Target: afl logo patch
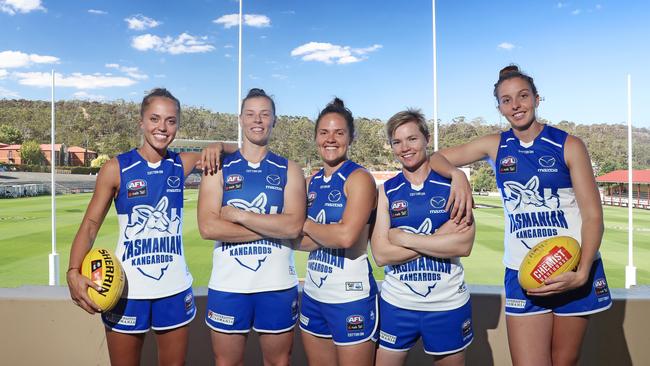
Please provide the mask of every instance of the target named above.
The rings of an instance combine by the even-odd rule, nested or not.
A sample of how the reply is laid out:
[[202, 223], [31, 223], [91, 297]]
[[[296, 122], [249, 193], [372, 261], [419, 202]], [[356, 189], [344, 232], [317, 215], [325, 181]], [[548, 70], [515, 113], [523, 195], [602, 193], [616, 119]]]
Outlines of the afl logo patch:
[[433, 208], [438, 209], [440, 209], [444, 207], [446, 203], [446, 199], [443, 197], [437, 196], [430, 198], [430, 204]]
[[243, 185], [243, 176], [242, 176], [238, 174], [232, 174], [227, 177], [225, 182], [225, 186], [224, 190], [227, 191], [241, 189]]
[[552, 156], [543, 156], [538, 159], [538, 163], [541, 164], [539, 165], [545, 168], [549, 168], [554, 166], [556, 162], [556, 159]]
[[360, 315], [351, 315], [346, 318], [347, 328], [348, 331], [363, 330], [364, 328], [364, 317]]
[[316, 198], [316, 192], [309, 192], [307, 196], [307, 207], [311, 207]]
[[341, 192], [338, 190], [332, 190], [328, 195], [328, 200], [331, 202], [338, 202], [341, 198]]
[[268, 175], [266, 178], [267, 182], [271, 185], [278, 186], [281, 182], [281, 180], [279, 176], [277, 175]]
[[471, 319], [466, 319], [462, 324], [462, 334], [463, 338], [467, 337], [468, 336], [472, 333]]
[[515, 157], [511, 156], [506, 156], [500, 160], [499, 168], [499, 172], [502, 173], [507, 173], [516, 172], [517, 168], [517, 160]]
[[404, 200], [399, 200], [392, 203], [390, 209], [390, 217], [393, 218], [403, 217], [408, 216], [408, 202]]
[[127, 198], [132, 198], [136, 197], [147, 196], [147, 182], [142, 179], [138, 179], [127, 182]]
[[186, 312], [190, 312], [193, 308], [194, 306], [193, 301], [193, 297], [192, 293], [190, 293], [186, 295], [184, 299], [185, 310]]
[[606, 278], [600, 278], [595, 280], [593, 284], [595, 291], [596, 295], [599, 296], [606, 295], [609, 291], [607, 283], [605, 279]]
[[167, 178], [167, 183], [169, 187], [174, 188], [178, 188], [180, 185], [181, 180], [180, 177], [176, 176], [171, 176]]

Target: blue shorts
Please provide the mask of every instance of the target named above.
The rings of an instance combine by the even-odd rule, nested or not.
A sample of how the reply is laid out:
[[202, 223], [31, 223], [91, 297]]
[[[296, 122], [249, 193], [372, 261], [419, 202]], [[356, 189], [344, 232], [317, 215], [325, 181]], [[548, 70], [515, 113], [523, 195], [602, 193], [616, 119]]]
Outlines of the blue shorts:
[[505, 277], [505, 293], [506, 297], [505, 310], [506, 315], [518, 316], [533, 315], [551, 312], [559, 316], [583, 316], [603, 311], [611, 307], [612, 301], [604, 271], [602, 260], [598, 259], [593, 262], [588, 280], [582, 287], [560, 294], [549, 296], [528, 296], [518, 281], [518, 271], [506, 268]]
[[377, 295], [372, 295], [367, 298], [350, 302], [334, 304], [320, 302], [310, 297], [303, 292], [300, 315], [300, 328], [304, 331], [317, 337], [332, 338], [334, 343], [341, 346], [358, 344], [374, 338], [378, 327], [378, 310]]
[[298, 288], [295, 286], [285, 290], [251, 293], [239, 293], [225, 292], [209, 289], [207, 306], [206, 323], [213, 330], [224, 333], [248, 333], [251, 328], [260, 333], [281, 333], [289, 331], [295, 326], [298, 315]]
[[445, 355], [460, 352], [470, 345], [473, 339], [471, 308], [471, 299], [462, 306], [453, 310], [439, 311], [421, 311], [404, 309], [393, 305], [381, 299], [380, 304], [380, 347], [392, 351], [408, 351], [417, 341], [421, 336], [425, 352], [434, 355]]
[[132, 299], [122, 298], [112, 310], [102, 313], [102, 319], [106, 327], [114, 331], [122, 333], [146, 333], [150, 328], [158, 331], [178, 328], [187, 324], [195, 318], [196, 310], [192, 289], [191, 287], [186, 290], [174, 295], [162, 298], [152, 299]]

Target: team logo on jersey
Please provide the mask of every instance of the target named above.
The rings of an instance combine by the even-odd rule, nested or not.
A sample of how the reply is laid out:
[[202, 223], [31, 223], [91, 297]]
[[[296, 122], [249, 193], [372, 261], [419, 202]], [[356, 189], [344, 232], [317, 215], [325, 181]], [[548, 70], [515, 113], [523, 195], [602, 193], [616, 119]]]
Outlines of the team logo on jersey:
[[[308, 270], [307, 274], [312, 284], [319, 288], [321, 288], [325, 283], [329, 275], [337, 268], [343, 269], [345, 262], [345, 249], [335, 248], [320, 248], [309, 253], [307, 265]], [[324, 209], [321, 209], [315, 218], [308, 216], [309, 219], [319, 224], [326, 224], [327, 222], [326, 213]]]
[[354, 331], [363, 330], [364, 328], [364, 317], [361, 315], [351, 315], [346, 318], [347, 330], [350, 331]]
[[509, 220], [509, 232], [515, 235], [528, 250], [532, 247], [523, 239], [544, 238], [558, 235], [558, 229], [568, 229], [569, 225], [564, 211], [560, 209], [560, 200], [558, 194], [554, 194], [551, 189], [544, 189], [542, 195], [539, 188], [539, 178], [534, 176], [524, 185], [515, 181], [507, 181], [503, 183], [503, 187], [502, 194], [507, 212], [507, 216]]
[[137, 179], [127, 182], [127, 198], [132, 198], [136, 197], [147, 196], [147, 182], [142, 179]]
[[167, 178], [167, 183], [169, 187], [174, 188], [178, 188], [180, 185], [181, 181], [180, 177], [176, 176], [171, 176]]
[[185, 310], [187, 313], [190, 313], [194, 307], [193, 298], [193, 297], [192, 293], [188, 293], [184, 298], [184, 302]]
[[317, 195], [316, 192], [312, 192], [314, 191], [310, 192], [309, 192], [307, 196], [307, 207], [311, 207], [312, 206], [314, 201], [315, 201]]
[[172, 218], [167, 214], [168, 202], [168, 197], [162, 197], [156, 206], [142, 205], [134, 206], [132, 212], [129, 216], [129, 223], [125, 229], [123, 245], [125, 246], [122, 261], [138, 269], [140, 273], [147, 277], [157, 280], [161, 279], [174, 259], [174, 255], [182, 256], [181, 219], [176, 213], [176, 209], [172, 209]]
[[276, 175], [272, 174], [274, 175], [267, 175], [266, 179], [269, 184], [275, 186], [276, 186], [280, 185], [281, 181], [280, 176]]
[[[279, 249], [283, 246], [280, 240], [270, 239], [263, 239], [248, 243], [225, 244], [221, 246], [223, 251], [229, 251], [230, 255], [239, 265], [252, 271], [257, 272], [265, 262], [274, 249]], [[267, 213], [266, 207], [268, 202], [267, 194], [262, 192], [250, 202], [241, 198], [227, 200], [226, 205], [257, 214], [274, 214], [278, 212], [278, 206], [271, 206]]]
[[537, 176], [533, 176], [525, 185], [515, 181], [507, 181], [503, 183], [504, 187], [504, 200], [507, 207], [508, 211], [513, 212], [520, 210], [529, 210], [533, 208], [545, 207], [551, 209], [555, 209], [559, 207], [559, 200], [558, 196], [550, 194], [544, 198], [539, 192], [539, 179]]
[[226, 178], [224, 190], [227, 191], [241, 189], [243, 185], [243, 181], [244, 179], [242, 175], [236, 174], [231, 174]]
[[391, 204], [390, 211], [390, 217], [393, 218], [405, 217], [408, 216], [408, 202], [404, 200], [397, 200], [399, 201], [395, 201]]
[[438, 209], [440, 209], [444, 207], [446, 203], [446, 199], [443, 197], [437, 196], [430, 198], [430, 204], [433, 208]]
[[332, 190], [328, 195], [328, 200], [331, 202], [336, 202], [340, 201], [342, 195], [341, 191], [337, 190]]
[[511, 156], [506, 156], [500, 160], [499, 168], [499, 172], [502, 173], [509, 173], [516, 172], [517, 170], [517, 160], [515, 157]]

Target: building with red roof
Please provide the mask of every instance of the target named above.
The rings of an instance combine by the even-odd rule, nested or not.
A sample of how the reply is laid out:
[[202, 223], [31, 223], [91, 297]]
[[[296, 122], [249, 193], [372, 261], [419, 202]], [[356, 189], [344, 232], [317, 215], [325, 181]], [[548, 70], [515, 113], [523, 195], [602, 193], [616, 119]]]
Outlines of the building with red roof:
[[[64, 144], [55, 144], [54, 147], [55, 150], [56, 164], [60, 166], [86, 166], [90, 164], [90, 161], [97, 157], [97, 152], [76, 146], [67, 146]], [[0, 144], [0, 163], [20, 165], [22, 162], [20, 152], [22, 145], [16, 144], [6, 145], [8, 144]], [[51, 154], [51, 144], [40, 144], [40, 149], [47, 163], [50, 164]]]
[[[601, 202], [606, 205], [627, 206], [628, 198], [628, 170], [617, 170], [595, 178], [600, 187], [601, 198]], [[632, 185], [633, 207], [650, 209], [650, 170], [632, 170]]]

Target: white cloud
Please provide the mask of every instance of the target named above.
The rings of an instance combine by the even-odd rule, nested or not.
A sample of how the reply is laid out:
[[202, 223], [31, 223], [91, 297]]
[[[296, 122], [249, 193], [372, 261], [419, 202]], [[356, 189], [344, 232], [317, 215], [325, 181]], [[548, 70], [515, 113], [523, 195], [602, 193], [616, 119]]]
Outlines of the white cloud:
[[50, 64], [59, 62], [59, 58], [52, 56], [46, 56], [35, 54], [30, 54], [24, 53], [20, 51], [13, 51], [9, 50], [0, 52], [0, 68], [12, 68], [27, 67], [35, 63], [41, 63]]
[[287, 75], [281, 74], [272, 74], [271, 76], [276, 79], [282, 80], [287, 79]]
[[223, 57], [228, 58], [232, 58], [232, 55], [227, 53], [223, 55], [225, 56]]
[[109, 64], [105, 64], [105, 67], [114, 69], [118, 70], [135, 79], [140, 80], [148, 79], [148, 75], [144, 74], [139, 71], [138, 67], [129, 67], [121, 65], [115, 63], [111, 63]]
[[284, 14], [293, 15], [297, 13], [293, 10], [285, 10], [287, 11], [282, 11], [279, 13]]
[[602, 5], [600, 4], [596, 4], [595, 7], [596, 10], [600, 10], [602, 9]]
[[8, 71], [3, 69], [0, 69], [0, 79], [1, 79], [5, 78], [8, 74]]
[[[137, 82], [129, 77], [113, 76], [109, 74], [90, 74], [73, 73], [68, 76], [65, 76], [59, 73], [55, 73], [55, 84], [59, 87], [69, 87], [79, 89], [96, 89], [114, 87], [129, 87]], [[51, 73], [35, 72], [20, 73], [18, 72], [13, 74], [21, 85], [40, 87], [50, 87], [51, 83]]]
[[40, 0], [0, 0], [0, 11], [12, 15], [19, 13], [23, 13], [23, 14], [38, 10], [43, 11], [47, 11], [42, 5]]
[[[254, 27], [260, 28], [265, 27], [269, 27], [271, 24], [270, 18], [265, 15], [255, 14], [244, 14], [243, 17], [244, 21], [244, 25]], [[213, 23], [220, 24], [224, 26], [225, 29], [229, 28], [234, 27], [239, 25], [239, 14], [229, 14], [220, 17], [214, 20], [213, 19]]]
[[94, 9], [90, 9], [89, 8], [88, 13], [98, 15], [104, 15], [108, 14], [108, 12], [101, 10]]
[[164, 74], [154, 74], [154, 78], [166, 78], [166, 75]]
[[103, 101], [107, 99], [106, 97], [102, 95], [90, 94], [84, 91], [80, 91], [72, 94], [72, 96], [76, 99], [84, 100], [99, 101]]
[[214, 50], [214, 46], [206, 42], [207, 37], [197, 37], [186, 33], [182, 33], [178, 37], [174, 38], [169, 36], [162, 38], [158, 36], [150, 34], [146, 34], [134, 37], [131, 44], [133, 48], [142, 51], [153, 50], [159, 52], [167, 53], [171, 54], [198, 53], [210, 52]]
[[20, 95], [16, 92], [6, 89], [0, 86], [0, 98], [11, 98], [16, 99], [20, 97]]
[[252, 80], [259, 80], [259, 77], [256, 76], [252, 74], [249, 74], [248, 77]]
[[162, 24], [162, 23], [153, 19], [140, 14], [124, 19], [127, 23], [129, 29], [136, 30], [144, 30], [157, 27]]
[[577, 15], [581, 14], [582, 10], [580, 9], [576, 9], [572, 11], [571, 14], [573, 15]]
[[498, 45], [497, 44], [497, 48], [507, 50], [509, 51], [517, 47], [513, 44], [508, 42], [503, 42]]
[[329, 43], [313, 42], [309, 42], [296, 48], [291, 51], [291, 55], [295, 57], [300, 55], [302, 60], [307, 61], [312, 61], [323, 62], [329, 64], [335, 63], [340, 64], [345, 64], [359, 62], [367, 59], [367, 54], [382, 48], [382, 45], [376, 44], [372, 46], [364, 48], [353, 48], [349, 46], [342, 46]]
[[556, 7], [560, 9], [561, 8], [563, 8], [567, 6], [567, 4], [562, 2], [558, 2], [556, 5]]
[[226, 49], [234, 48], [235, 47], [231, 44], [225, 44], [223, 47]]

